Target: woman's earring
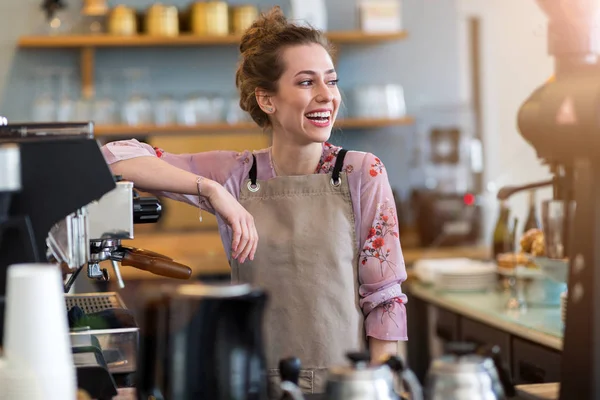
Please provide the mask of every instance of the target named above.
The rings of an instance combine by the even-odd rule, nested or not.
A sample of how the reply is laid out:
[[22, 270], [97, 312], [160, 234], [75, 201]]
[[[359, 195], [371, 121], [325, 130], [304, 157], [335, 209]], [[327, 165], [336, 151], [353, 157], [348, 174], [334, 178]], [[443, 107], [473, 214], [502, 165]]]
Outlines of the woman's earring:
[[273, 108], [272, 107], [268, 107], [267, 110], [269, 112], [273, 112]]

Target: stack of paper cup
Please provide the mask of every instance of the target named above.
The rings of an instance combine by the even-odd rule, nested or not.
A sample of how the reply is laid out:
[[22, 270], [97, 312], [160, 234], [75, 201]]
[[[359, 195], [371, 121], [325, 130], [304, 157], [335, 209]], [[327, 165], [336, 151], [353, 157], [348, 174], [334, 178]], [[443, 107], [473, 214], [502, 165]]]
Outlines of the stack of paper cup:
[[30, 385], [39, 387], [43, 400], [76, 400], [76, 376], [69, 338], [69, 331], [63, 289], [62, 277], [58, 266], [49, 264], [18, 264], [9, 266], [7, 275], [6, 312], [5, 319], [4, 346], [5, 366], [12, 371], [27, 371], [27, 374], [16, 377], [12, 373], [8, 375], [3, 371], [7, 384], [21, 386], [23, 376], [34, 381]]

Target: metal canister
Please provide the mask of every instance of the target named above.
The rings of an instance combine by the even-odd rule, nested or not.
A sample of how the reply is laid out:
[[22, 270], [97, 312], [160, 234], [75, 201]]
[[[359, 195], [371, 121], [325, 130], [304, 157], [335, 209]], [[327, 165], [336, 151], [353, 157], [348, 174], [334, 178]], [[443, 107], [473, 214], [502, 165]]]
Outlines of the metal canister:
[[151, 6], [148, 10], [145, 17], [145, 31], [148, 35], [159, 36], [177, 36], [179, 33], [179, 16], [177, 7], [173, 6], [168, 6], [158, 3]]
[[133, 35], [137, 34], [137, 20], [135, 10], [123, 5], [119, 5], [111, 10], [108, 20], [108, 33], [115, 35]]
[[244, 33], [252, 24], [256, 20], [258, 16], [259, 12], [257, 7], [253, 5], [242, 5], [242, 6], [231, 7], [230, 19], [231, 23], [231, 31], [233, 34], [240, 35]]
[[109, 10], [106, 0], [84, 0], [84, 4], [82, 10], [82, 15], [91, 16], [103, 16], [107, 14]]
[[191, 30], [193, 34], [207, 36], [211, 35], [224, 36], [229, 34], [229, 21], [228, 4], [223, 1], [209, 1], [207, 2], [197, 2], [192, 5], [191, 12]]

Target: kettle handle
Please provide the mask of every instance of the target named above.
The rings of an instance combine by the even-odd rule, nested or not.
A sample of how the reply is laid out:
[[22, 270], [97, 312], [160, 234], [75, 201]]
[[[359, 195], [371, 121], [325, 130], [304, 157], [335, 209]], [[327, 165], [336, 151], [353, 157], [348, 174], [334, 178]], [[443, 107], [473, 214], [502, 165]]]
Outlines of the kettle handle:
[[301, 360], [295, 357], [292, 357], [280, 360], [279, 367], [281, 378], [281, 382], [280, 387], [283, 393], [283, 396], [281, 400], [305, 400], [301, 390], [298, 385], [301, 366]]
[[423, 394], [422, 387], [418, 379], [412, 370], [405, 367], [404, 361], [400, 357], [396, 356], [390, 356], [386, 363], [390, 369], [396, 373], [398, 377], [407, 388], [411, 396], [410, 399], [413, 400], [424, 400]]
[[516, 390], [513, 382], [507, 365], [503, 361], [501, 355], [501, 348], [497, 345], [490, 346], [481, 346], [478, 352], [480, 355], [487, 356], [491, 358], [497, 371], [500, 382], [503, 388], [504, 392], [507, 397], [512, 397], [516, 396]]

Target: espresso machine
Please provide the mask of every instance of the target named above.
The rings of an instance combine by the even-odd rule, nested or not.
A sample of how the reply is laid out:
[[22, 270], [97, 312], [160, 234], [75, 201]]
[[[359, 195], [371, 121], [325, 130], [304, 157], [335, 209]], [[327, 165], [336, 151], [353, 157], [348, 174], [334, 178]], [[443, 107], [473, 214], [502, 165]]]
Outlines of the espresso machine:
[[93, 139], [93, 123], [17, 124], [0, 126], [0, 240], [0, 345], [2, 336], [6, 270], [9, 265], [20, 263], [54, 263], [60, 265], [65, 279], [65, 310], [69, 317], [71, 341], [79, 386], [95, 398], [108, 399], [117, 394], [117, 386], [131, 386], [136, 371], [139, 330], [137, 323], [116, 292], [73, 294], [67, 294], [81, 271], [86, 268], [88, 278], [106, 282], [111, 275], [107, 269], [100, 266], [103, 261], [110, 262], [120, 287], [125, 287], [118, 266], [130, 266], [163, 276], [184, 280], [191, 276], [191, 269], [161, 254], [122, 245], [122, 239], [134, 239], [134, 224], [156, 222], [161, 214], [160, 202], [154, 197], [140, 197], [135, 191], [132, 183], [113, 176], [101, 153], [99, 144]]
[[[549, 168], [553, 175], [554, 200], [564, 205], [564, 225], [562, 241], [565, 255], [569, 262], [567, 315], [564, 332], [560, 389], [560, 399], [600, 399], [600, 278], [600, 200], [600, 120], [598, 116], [600, 99], [600, 0], [535, 0], [548, 17], [548, 51], [555, 59], [555, 78], [537, 88], [524, 103], [518, 113], [519, 132], [536, 151], [538, 156]], [[569, 206], [574, 202], [575, 208]]]

